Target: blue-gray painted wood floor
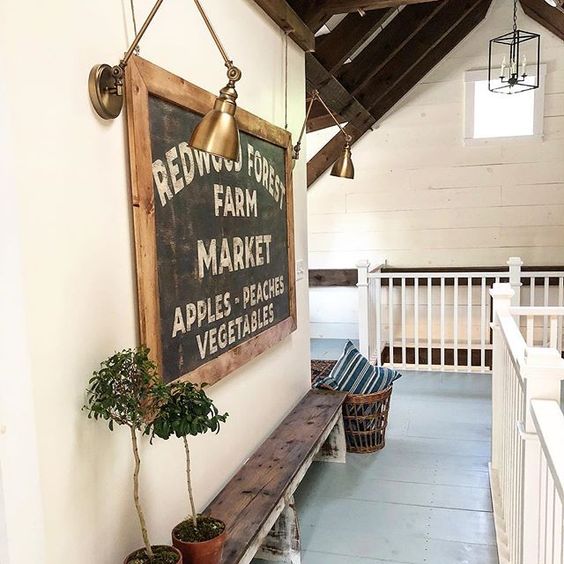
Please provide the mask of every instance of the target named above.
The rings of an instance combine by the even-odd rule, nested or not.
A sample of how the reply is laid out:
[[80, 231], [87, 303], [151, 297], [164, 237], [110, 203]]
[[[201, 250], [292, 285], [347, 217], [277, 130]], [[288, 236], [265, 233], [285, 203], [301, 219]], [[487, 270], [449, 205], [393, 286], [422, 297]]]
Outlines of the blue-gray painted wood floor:
[[[376, 563], [445, 564], [498, 564], [488, 479], [491, 423], [491, 381], [489, 376], [481, 375], [404, 372], [404, 376], [394, 385], [386, 448], [373, 455], [348, 455], [347, 464], [314, 463], [295, 495], [301, 527], [303, 564], [372, 564]], [[312, 341], [312, 358], [336, 358], [342, 349], [343, 341]], [[255, 559], [254, 564], [263, 562]]]

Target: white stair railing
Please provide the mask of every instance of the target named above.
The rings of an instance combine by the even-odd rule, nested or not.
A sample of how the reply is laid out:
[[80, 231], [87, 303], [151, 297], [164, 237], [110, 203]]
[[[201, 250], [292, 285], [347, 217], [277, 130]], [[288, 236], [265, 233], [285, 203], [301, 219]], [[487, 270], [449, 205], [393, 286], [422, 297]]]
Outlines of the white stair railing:
[[528, 346], [520, 327], [530, 327], [535, 318], [546, 316], [551, 320], [551, 345], [556, 344], [555, 319], [564, 318], [564, 308], [549, 308], [511, 307], [514, 293], [509, 284], [496, 284], [490, 293], [493, 299], [492, 455], [490, 472], [500, 564], [564, 564], [563, 524], [564, 476], [564, 416], [560, 407], [561, 382], [564, 378], [564, 361], [558, 348]]
[[[517, 256], [508, 259], [506, 271], [461, 271], [371, 272], [368, 261], [358, 262], [359, 318], [360, 350], [375, 363], [417, 370], [443, 370], [489, 372], [491, 368], [492, 343], [491, 338], [492, 304], [488, 290], [493, 283], [508, 282], [514, 292], [511, 305], [527, 304], [531, 306], [564, 306], [564, 271], [522, 271], [523, 262]], [[558, 315], [554, 326], [549, 314], [531, 318], [522, 317], [523, 329], [528, 328], [529, 344], [547, 346], [555, 337], [558, 342], [557, 348], [563, 349], [563, 319]]]

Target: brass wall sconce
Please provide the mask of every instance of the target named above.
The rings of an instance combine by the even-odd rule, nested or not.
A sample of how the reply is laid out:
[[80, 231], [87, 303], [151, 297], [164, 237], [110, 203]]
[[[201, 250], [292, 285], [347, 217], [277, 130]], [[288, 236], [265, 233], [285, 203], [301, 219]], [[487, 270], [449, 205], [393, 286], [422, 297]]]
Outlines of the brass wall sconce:
[[[189, 143], [194, 148], [231, 160], [237, 160], [239, 153], [239, 131], [235, 117], [237, 94], [235, 86], [241, 77], [241, 72], [228, 56], [210, 21], [198, 0], [194, 1], [227, 67], [228, 84], [221, 90], [213, 109], [208, 112], [194, 130]], [[125, 69], [136, 48], [164, 0], [157, 1], [122, 59], [117, 65], [99, 64], [91, 69], [89, 77], [89, 93], [94, 110], [104, 119], [115, 119], [121, 112], [123, 104]]]
[[345, 139], [345, 145], [341, 154], [333, 166], [331, 171], [331, 175], [337, 177], [350, 179], [354, 179], [355, 172], [352, 160], [351, 142], [352, 138], [344, 129], [334, 114], [329, 108], [321, 97], [318, 91], [314, 90], [311, 95], [304, 123], [298, 140], [293, 149], [293, 158], [296, 162], [300, 157], [301, 145], [313, 104], [316, 100], [320, 102], [324, 108], [332, 118], [340, 130]]

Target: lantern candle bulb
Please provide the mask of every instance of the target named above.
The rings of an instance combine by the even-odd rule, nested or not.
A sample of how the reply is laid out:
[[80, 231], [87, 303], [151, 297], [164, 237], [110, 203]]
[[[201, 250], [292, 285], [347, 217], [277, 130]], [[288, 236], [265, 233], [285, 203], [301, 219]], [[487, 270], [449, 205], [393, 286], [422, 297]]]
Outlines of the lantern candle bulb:
[[527, 60], [526, 56], [523, 57], [522, 66], [522, 73], [523, 77], [525, 77], [527, 76], [526, 69], [527, 64]]
[[505, 69], [507, 64], [506, 59], [506, 57], [504, 57], [502, 63], [501, 62], [500, 74], [500, 78], [502, 78], [503, 79], [505, 75]]

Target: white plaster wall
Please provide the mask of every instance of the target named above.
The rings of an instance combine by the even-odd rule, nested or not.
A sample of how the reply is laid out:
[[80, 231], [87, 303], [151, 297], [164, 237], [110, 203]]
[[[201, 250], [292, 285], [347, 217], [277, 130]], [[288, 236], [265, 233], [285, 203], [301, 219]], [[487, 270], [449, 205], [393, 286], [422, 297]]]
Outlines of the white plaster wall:
[[547, 64], [544, 141], [493, 142], [478, 146], [464, 146], [464, 71], [487, 67], [488, 40], [510, 28], [512, 4], [509, 0], [495, 0], [487, 19], [414, 88], [403, 101], [353, 148], [356, 176], [354, 181], [336, 179], [326, 174], [308, 192], [310, 245], [310, 261], [318, 264], [336, 260], [352, 262], [373, 255], [384, 256], [393, 267], [503, 265], [509, 256], [521, 256], [527, 265], [564, 263], [564, 46], [563, 42], [520, 12], [520, 27], [542, 34], [542, 61]]
[[[542, 60], [547, 66], [544, 130], [544, 141], [492, 142], [476, 146], [464, 146], [464, 71], [487, 67], [488, 40], [510, 29], [512, 4], [509, 0], [494, 0], [487, 19], [418, 84], [381, 122], [375, 131], [367, 133], [352, 149], [357, 176], [354, 181], [338, 179], [325, 174], [308, 191], [309, 262], [322, 269], [337, 264], [353, 264], [360, 259], [376, 257], [379, 264], [385, 258], [392, 267], [492, 266], [505, 264], [509, 256], [521, 256], [527, 265], [564, 265], [564, 77], [564, 43], [519, 11], [520, 27], [542, 34]], [[351, 303], [346, 301], [339, 317], [333, 313], [316, 318], [316, 322], [346, 323], [351, 313]]]
[[[1, 105], [11, 113], [9, 136], [2, 137], [2, 152], [9, 147], [14, 178], [9, 184], [2, 179], [2, 206], [10, 205], [11, 224], [0, 224], [1, 239], [9, 229], [20, 259], [23, 284], [17, 283], [18, 257], [2, 254], [2, 279], [6, 273], [22, 294], [16, 312], [22, 319], [13, 371], [1, 377], [20, 380], [29, 414], [25, 431], [7, 425], [7, 439], [24, 441], [28, 454], [19, 460], [22, 477], [3, 474], [3, 490], [23, 490], [27, 473], [37, 472], [40, 486], [7, 522], [10, 564], [47, 563], [114, 564], [142, 543], [131, 498], [132, 465], [128, 433], [121, 430], [111, 434], [102, 424], [88, 421], [81, 409], [87, 380], [102, 358], [137, 342], [136, 295], [124, 117], [105, 123], [91, 109], [87, 91], [87, 75], [93, 63], [116, 63], [131, 39], [129, 0], [40, 2], [36, 0], [0, 3], [0, 59], [3, 75], [10, 78]], [[219, 408], [231, 414], [222, 434], [193, 440], [196, 504], [202, 508], [309, 388], [309, 341], [307, 281], [297, 282], [298, 332], [209, 390]], [[238, 89], [241, 106], [278, 125], [284, 126], [284, 33], [250, 0], [205, 0], [204, 4], [230, 54], [245, 73]], [[215, 93], [225, 82], [224, 66], [191, 1], [171, 0], [165, 2], [142, 44], [142, 56]], [[168, 543], [171, 527], [187, 514], [181, 445], [173, 441], [152, 446], [143, 443], [142, 493], [153, 543]], [[304, 64], [302, 51], [290, 42], [289, 56], [290, 130], [298, 133], [304, 116]], [[305, 260], [307, 245], [305, 172], [303, 162], [295, 168], [296, 258]], [[15, 528], [27, 519], [35, 532], [35, 514], [46, 539], [43, 551], [41, 536]], [[152, 0], [135, 0], [139, 24], [152, 5]], [[4, 398], [7, 402], [20, 400], [16, 394]], [[13, 205], [4, 196], [12, 194]]]

